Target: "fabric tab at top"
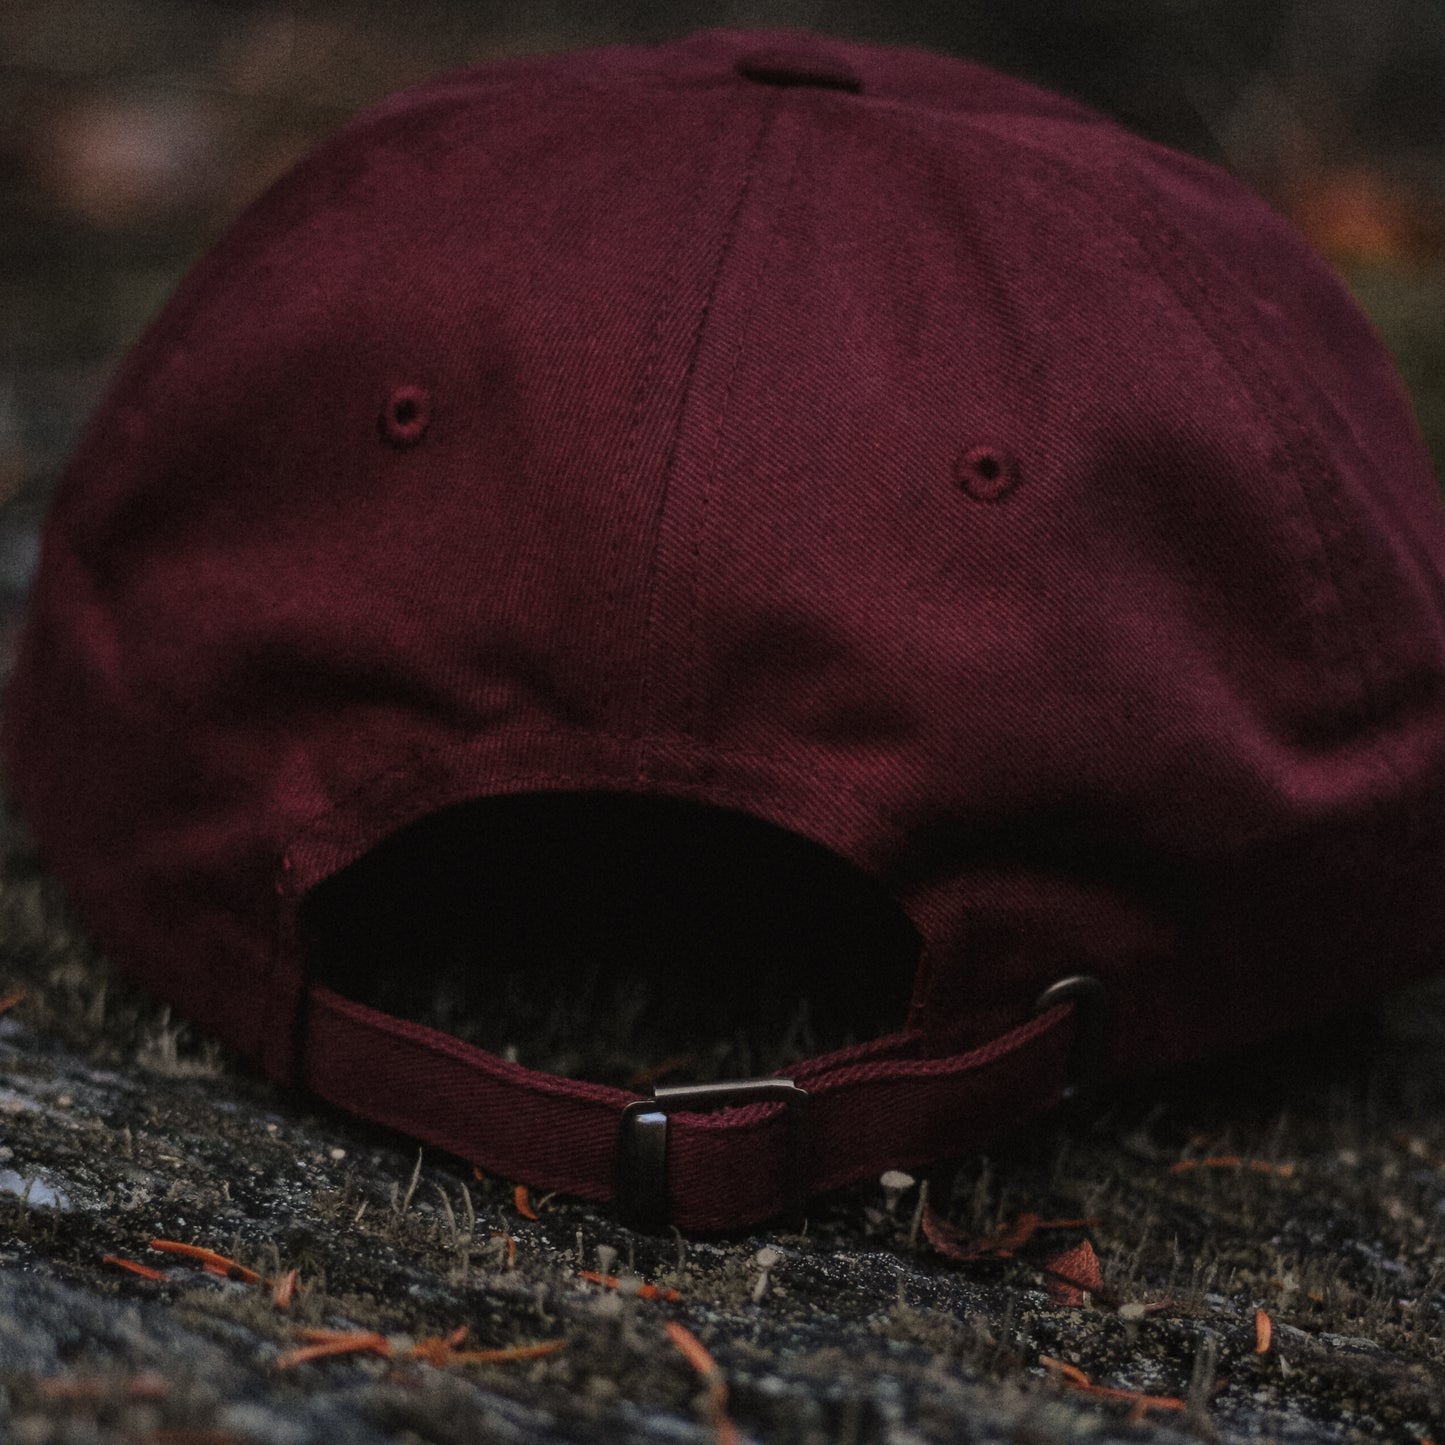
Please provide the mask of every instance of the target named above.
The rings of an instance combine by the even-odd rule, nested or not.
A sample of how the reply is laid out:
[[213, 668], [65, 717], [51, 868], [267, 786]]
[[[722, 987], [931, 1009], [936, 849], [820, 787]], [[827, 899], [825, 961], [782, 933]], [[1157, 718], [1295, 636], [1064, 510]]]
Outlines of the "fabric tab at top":
[[862, 79], [853, 68], [827, 55], [811, 53], [805, 50], [772, 49], [752, 53], [739, 58], [735, 64], [735, 72], [745, 78], [759, 83], [781, 86], [806, 86], [858, 93], [863, 89]]

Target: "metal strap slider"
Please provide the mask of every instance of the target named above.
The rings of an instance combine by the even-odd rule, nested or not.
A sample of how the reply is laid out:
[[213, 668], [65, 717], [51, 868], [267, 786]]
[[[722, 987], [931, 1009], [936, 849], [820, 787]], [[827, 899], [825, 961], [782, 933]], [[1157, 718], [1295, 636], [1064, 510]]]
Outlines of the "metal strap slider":
[[1041, 993], [1033, 1006], [1034, 1017], [1062, 1004], [1073, 1004], [1075, 1013], [1074, 1033], [1062, 1103], [1074, 1113], [1088, 1113], [1098, 1101], [1102, 1086], [1109, 1038], [1110, 1012], [1107, 990], [1101, 981], [1091, 975], [1074, 975], [1059, 980]]
[[775, 1102], [785, 1104], [787, 1124], [784, 1191], [788, 1216], [801, 1221], [808, 1180], [807, 1093], [788, 1079], [769, 1077], [684, 1086], [656, 1086], [650, 1099], [638, 1099], [623, 1110], [614, 1159], [614, 1196], [620, 1221], [629, 1228], [659, 1233], [670, 1224], [671, 1206], [668, 1185], [669, 1115], [682, 1112], [707, 1112], [734, 1107]]

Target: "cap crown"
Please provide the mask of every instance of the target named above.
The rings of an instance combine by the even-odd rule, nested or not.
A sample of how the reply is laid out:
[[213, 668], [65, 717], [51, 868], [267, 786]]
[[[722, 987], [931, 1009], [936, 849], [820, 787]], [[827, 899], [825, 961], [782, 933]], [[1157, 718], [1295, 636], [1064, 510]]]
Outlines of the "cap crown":
[[1104, 979], [1119, 1009], [1112, 1066], [1135, 1069], [1238, 1040], [1438, 965], [1445, 932], [1445, 530], [1436, 483], [1386, 352], [1337, 282], [1284, 221], [1215, 169], [1138, 139], [1083, 108], [962, 61], [802, 36], [709, 33], [680, 43], [484, 66], [403, 92], [355, 119], [256, 203], [189, 278], [129, 359], [73, 461], [54, 507], [3, 735], [11, 782], [53, 864], [113, 956], [209, 1026], [284, 1072], [302, 974], [295, 901], [400, 827], [448, 804], [494, 794], [597, 789], [680, 797], [746, 812], [823, 844], [884, 884], [915, 923], [925, 945], [908, 1028], [924, 1051], [959, 1050], [1020, 1022], [1043, 984], [1080, 969]]

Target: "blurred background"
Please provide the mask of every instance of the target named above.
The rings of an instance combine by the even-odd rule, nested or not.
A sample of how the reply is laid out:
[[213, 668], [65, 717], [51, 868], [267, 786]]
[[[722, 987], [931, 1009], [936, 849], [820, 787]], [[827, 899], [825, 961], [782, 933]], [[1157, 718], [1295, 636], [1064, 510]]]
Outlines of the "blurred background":
[[244, 204], [323, 134], [373, 98], [439, 71], [488, 57], [675, 36], [705, 25], [772, 25], [916, 44], [980, 59], [1089, 101], [1137, 130], [1224, 164], [1296, 220], [1344, 275], [1395, 351], [1440, 470], [1445, 471], [1445, 0], [898, 0], [747, 0], [658, 4], [642, 0], [314, 0], [249, 4], [200, 0], [0, 0], [0, 614], [9, 633], [33, 563], [38, 523], [69, 448], [119, 358], [189, 265]]

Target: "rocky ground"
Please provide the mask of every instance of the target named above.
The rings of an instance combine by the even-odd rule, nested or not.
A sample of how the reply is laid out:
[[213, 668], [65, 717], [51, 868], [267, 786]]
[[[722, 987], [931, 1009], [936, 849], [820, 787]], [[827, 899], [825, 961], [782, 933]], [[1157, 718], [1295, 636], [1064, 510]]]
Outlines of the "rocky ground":
[[[1135, 1092], [1085, 1127], [1046, 1126], [930, 1185], [866, 1186], [820, 1203], [802, 1231], [700, 1241], [632, 1235], [596, 1207], [535, 1197], [262, 1083], [111, 974], [67, 917], [55, 890], [10, 823], [0, 890], [0, 1439], [36, 1445], [518, 1441], [1045, 1442], [1068, 1440], [1422, 1440], [1445, 1428], [1445, 1254], [1437, 1243], [1445, 1208], [1442, 1004], [1425, 990], [1369, 1019]], [[173, 1241], [224, 1259], [155, 1247]]]

